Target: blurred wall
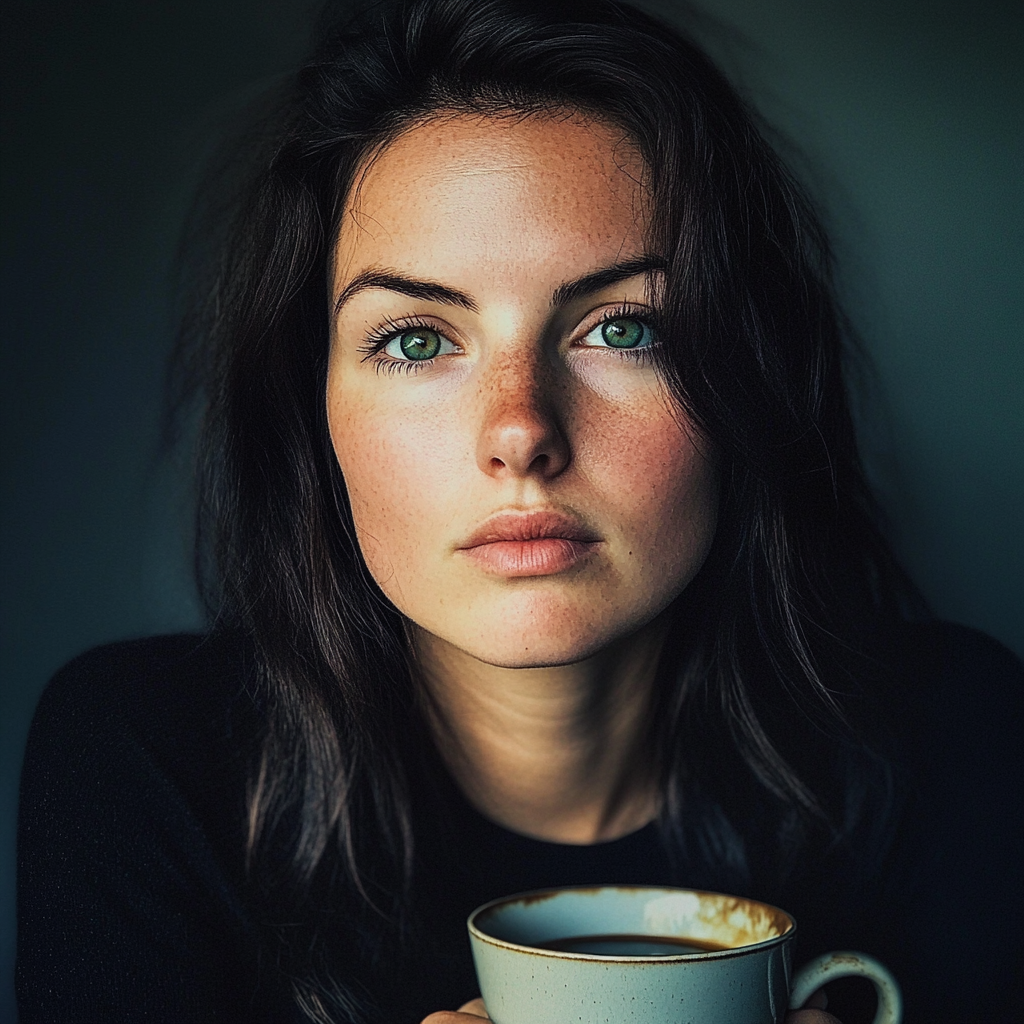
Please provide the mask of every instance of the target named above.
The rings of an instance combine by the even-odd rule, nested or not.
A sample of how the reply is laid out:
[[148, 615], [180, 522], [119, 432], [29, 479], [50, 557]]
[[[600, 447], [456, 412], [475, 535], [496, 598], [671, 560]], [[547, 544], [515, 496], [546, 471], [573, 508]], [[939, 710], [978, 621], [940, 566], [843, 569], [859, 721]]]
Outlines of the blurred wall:
[[[0, 1020], [12, 1019], [14, 817], [18, 769], [30, 712], [47, 677], [72, 654], [102, 641], [194, 626], [199, 618], [189, 579], [182, 466], [155, 459], [162, 374], [172, 329], [167, 278], [175, 234], [204, 153], [249, 87], [285, 70], [302, 50], [309, 24], [310, 0], [95, 0], [78, 4], [15, 0], [3, 11], [2, 292], [2, 567], [0, 571]], [[940, 615], [985, 629], [1024, 655], [1024, 215], [1022, 113], [1023, 5], [992, 0], [706, 0], [698, 33], [775, 126], [827, 214], [842, 262], [844, 295], [878, 368], [877, 405], [864, 429], [869, 461], [887, 502], [898, 548]], [[649, 5], [671, 12], [671, 0]]]

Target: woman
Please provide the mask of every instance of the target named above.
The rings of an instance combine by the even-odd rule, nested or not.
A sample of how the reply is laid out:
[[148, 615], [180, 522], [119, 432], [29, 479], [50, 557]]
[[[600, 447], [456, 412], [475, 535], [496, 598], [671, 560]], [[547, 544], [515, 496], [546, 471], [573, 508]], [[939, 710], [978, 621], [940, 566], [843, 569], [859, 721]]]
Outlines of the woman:
[[[540, 886], [598, 882], [677, 884], [749, 894], [786, 907], [801, 923], [800, 957], [847, 945], [882, 957], [905, 985], [909, 1020], [1012, 1019], [1022, 1005], [1013, 981], [1020, 762], [1011, 739], [1020, 719], [1020, 667], [997, 644], [963, 630], [904, 619], [919, 606], [880, 533], [858, 459], [842, 378], [843, 324], [833, 299], [827, 244], [807, 203], [723, 78], [694, 46], [630, 6], [599, 0], [413, 0], [324, 25], [321, 43], [262, 135], [227, 230], [207, 235], [185, 339], [206, 399], [201, 466], [200, 551], [213, 616], [210, 636], [162, 638], [95, 651], [73, 663], [50, 685], [33, 726], [23, 783], [18, 985], [24, 1019], [411, 1021], [477, 1020], [476, 990], [463, 922], [472, 907], [490, 898]], [[831, 993], [831, 1008], [850, 1024], [871, 1015], [856, 987]]]

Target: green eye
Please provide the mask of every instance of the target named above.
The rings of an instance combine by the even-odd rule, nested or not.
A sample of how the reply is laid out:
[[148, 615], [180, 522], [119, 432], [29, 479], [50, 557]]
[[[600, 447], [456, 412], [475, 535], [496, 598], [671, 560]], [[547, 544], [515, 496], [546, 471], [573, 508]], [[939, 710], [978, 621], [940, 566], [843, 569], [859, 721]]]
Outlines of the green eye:
[[409, 328], [393, 335], [381, 351], [394, 362], [407, 363], [426, 362], [437, 357], [459, 352], [458, 347], [437, 330], [425, 326]]
[[406, 359], [416, 361], [430, 359], [437, 355], [441, 347], [441, 336], [435, 331], [423, 328], [405, 332], [395, 339], [402, 353]]
[[639, 321], [629, 318], [621, 318], [604, 322], [601, 327], [601, 336], [608, 346], [618, 348], [636, 348], [644, 338], [645, 326]]
[[642, 349], [650, 346], [653, 341], [653, 333], [650, 327], [642, 320], [632, 317], [616, 317], [600, 324], [589, 332], [584, 340], [585, 345], [595, 347], [608, 347], [618, 349]]

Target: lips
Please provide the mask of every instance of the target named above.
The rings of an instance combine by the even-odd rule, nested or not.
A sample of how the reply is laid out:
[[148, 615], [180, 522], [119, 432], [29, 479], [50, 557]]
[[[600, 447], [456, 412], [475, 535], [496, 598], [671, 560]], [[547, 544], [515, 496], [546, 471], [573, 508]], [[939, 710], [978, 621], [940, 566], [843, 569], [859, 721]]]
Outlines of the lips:
[[600, 542], [600, 538], [575, 518], [555, 510], [498, 514], [488, 519], [457, 550], [487, 572], [507, 577], [522, 577], [551, 575], [571, 569], [589, 555]]

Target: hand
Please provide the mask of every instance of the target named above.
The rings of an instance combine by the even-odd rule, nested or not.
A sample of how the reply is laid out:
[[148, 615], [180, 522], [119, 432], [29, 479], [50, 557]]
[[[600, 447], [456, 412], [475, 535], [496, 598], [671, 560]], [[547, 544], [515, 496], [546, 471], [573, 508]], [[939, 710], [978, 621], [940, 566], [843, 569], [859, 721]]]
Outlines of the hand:
[[784, 1019], [784, 1024], [841, 1024], [835, 1016], [826, 1012], [827, 998], [823, 990], [820, 989], [809, 998], [801, 1009], [788, 1011]]
[[[458, 1011], [443, 1011], [430, 1014], [421, 1024], [480, 1024], [481, 1020], [489, 1020], [482, 998], [476, 998], [460, 1007]], [[813, 1021], [798, 1021], [797, 1024], [817, 1024]]]
[[[819, 991], [812, 996], [804, 1007], [787, 1013], [784, 1024], [841, 1024], [836, 1018], [825, 1011], [826, 1000], [823, 992]], [[479, 1024], [480, 1019], [489, 1020], [482, 999], [478, 998], [460, 1007], [459, 1011], [444, 1011], [432, 1014], [424, 1020], [421, 1024]]]

